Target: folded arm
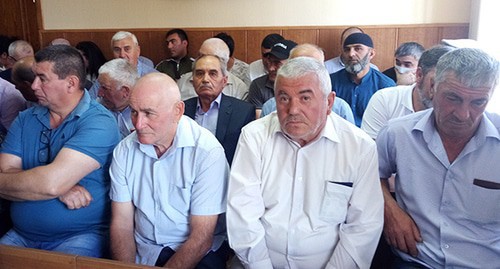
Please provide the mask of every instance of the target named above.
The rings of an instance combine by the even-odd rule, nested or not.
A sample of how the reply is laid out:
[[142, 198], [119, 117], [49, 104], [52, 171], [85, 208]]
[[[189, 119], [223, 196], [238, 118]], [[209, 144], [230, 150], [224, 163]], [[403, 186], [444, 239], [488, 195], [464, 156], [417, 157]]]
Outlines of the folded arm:
[[27, 170], [22, 171], [22, 161], [20, 157], [10, 154], [0, 154], [0, 184], [0, 197], [11, 200], [43, 200], [56, 198], [65, 194], [81, 180], [85, 176], [100, 167], [99, 163], [91, 157], [73, 149], [63, 148], [57, 155], [53, 162], [47, 165], [37, 167]]

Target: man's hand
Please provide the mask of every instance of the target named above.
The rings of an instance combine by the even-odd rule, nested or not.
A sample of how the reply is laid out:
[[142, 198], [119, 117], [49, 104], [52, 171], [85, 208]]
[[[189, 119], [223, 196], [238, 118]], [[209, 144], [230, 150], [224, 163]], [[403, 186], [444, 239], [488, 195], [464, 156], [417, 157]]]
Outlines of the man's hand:
[[383, 229], [385, 238], [388, 244], [398, 249], [415, 257], [419, 254], [416, 246], [417, 242], [422, 242], [419, 230], [413, 219], [396, 204], [392, 206], [385, 206], [384, 221], [384, 229]]
[[92, 197], [88, 191], [83, 187], [79, 185], [74, 185], [68, 192], [63, 195], [59, 197], [59, 200], [64, 203], [67, 207], [69, 209], [77, 209], [88, 206], [92, 200]]

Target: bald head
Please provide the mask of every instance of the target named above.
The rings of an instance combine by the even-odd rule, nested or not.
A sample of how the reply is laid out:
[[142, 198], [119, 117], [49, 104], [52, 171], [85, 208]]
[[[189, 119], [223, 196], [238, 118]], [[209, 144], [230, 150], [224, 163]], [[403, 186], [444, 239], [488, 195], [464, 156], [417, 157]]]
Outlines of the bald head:
[[364, 33], [364, 32], [361, 28], [357, 27], [353, 26], [355, 27], [349, 27], [345, 29], [344, 30], [341, 35], [341, 47], [343, 47], [344, 42], [346, 38], [352, 34], [357, 33]]
[[69, 41], [67, 39], [61, 38], [57, 38], [53, 40], [50, 43], [50, 45], [66, 45], [70, 46], [71, 45]]
[[180, 101], [180, 92], [178, 87], [175, 81], [168, 76], [162, 73], [150, 73], [140, 78], [135, 85], [132, 92], [132, 96], [143, 93], [147, 96], [153, 97], [153, 99], [162, 99], [162, 103], [172, 103]]
[[214, 55], [218, 57], [224, 61], [227, 65], [229, 58], [230, 51], [229, 53], [229, 48], [224, 41], [218, 38], [209, 38], [203, 42], [199, 50], [199, 55]]
[[132, 89], [130, 100], [130, 106], [132, 111], [131, 118], [135, 128], [137, 137], [140, 143], [145, 144], [153, 145], [159, 157], [172, 145], [177, 129], [178, 124], [184, 112], [184, 104], [180, 99], [180, 93], [177, 84], [168, 75], [161, 73], [151, 73], [140, 78]]
[[303, 44], [298, 45], [291, 50], [290, 54], [289, 59], [291, 59], [299, 57], [310, 57], [315, 59], [319, 61], [320, 62], [324, 62], [325, 56], [324, 58], [324, 53], [322, 49], [316, 45], [307, 43]]

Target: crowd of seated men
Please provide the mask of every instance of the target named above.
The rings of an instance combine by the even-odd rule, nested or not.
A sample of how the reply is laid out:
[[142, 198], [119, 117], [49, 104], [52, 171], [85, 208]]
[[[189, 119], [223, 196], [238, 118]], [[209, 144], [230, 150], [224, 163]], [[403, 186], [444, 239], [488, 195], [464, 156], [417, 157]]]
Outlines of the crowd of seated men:
[[500, 167], [495, 156], [500, 156], [500, 117], [485, 110], [497, 86], [500, 73], [500, 62], [481, 49], [452, 47], [438, 44], [427, 49], [415, 42], [402, 43], [395, 52], [395, 65], [381, 73], [372, 62], [378, 45], [360, 27], [349, 27], [341, 34], [341, 55], [325, 61], [324, 51], [315, 44], [301, 44], [275, 33], [266, 36], [261, 42], [261, 59], [248, 64], [234, 57], [235, 41], [223, 31], [203, 41], [194, 59], [188, 56], [189, 40], [186, 31], [174, 28], [166, 33], [165, 42], [169, 57], [156, 64], [142, 55], [138, 38], [130, 32], [117, 31], [110, 40], [111, 60], [106, 59], [101, 49], [91, 41], [82, 41], [74, 46], [60, 37], [35, 53], [28, 41], [0, 37], [0, 244], [170, 268], [493, 268], [500, 255]]

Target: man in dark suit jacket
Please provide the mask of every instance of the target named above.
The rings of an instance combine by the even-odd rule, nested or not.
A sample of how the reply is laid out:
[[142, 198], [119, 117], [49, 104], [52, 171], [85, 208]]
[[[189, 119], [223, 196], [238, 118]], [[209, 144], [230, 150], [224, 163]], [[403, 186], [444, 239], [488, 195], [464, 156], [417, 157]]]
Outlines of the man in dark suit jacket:
[[231, 164], [242, 127], [251, 121], [255, 119], [255, 106], [247, 102], [223, 94], [222, 91], [227, 81], [227, 63], [223, 59], [213, 55], [201, 55], [195, 62], [193, 72], [193, 85], [198, 96], [189, 99], [185, 101], [185, 110], [184, 114], [194, 119], [199, 124], [212, 132], [224, 148], [228, 163]]

